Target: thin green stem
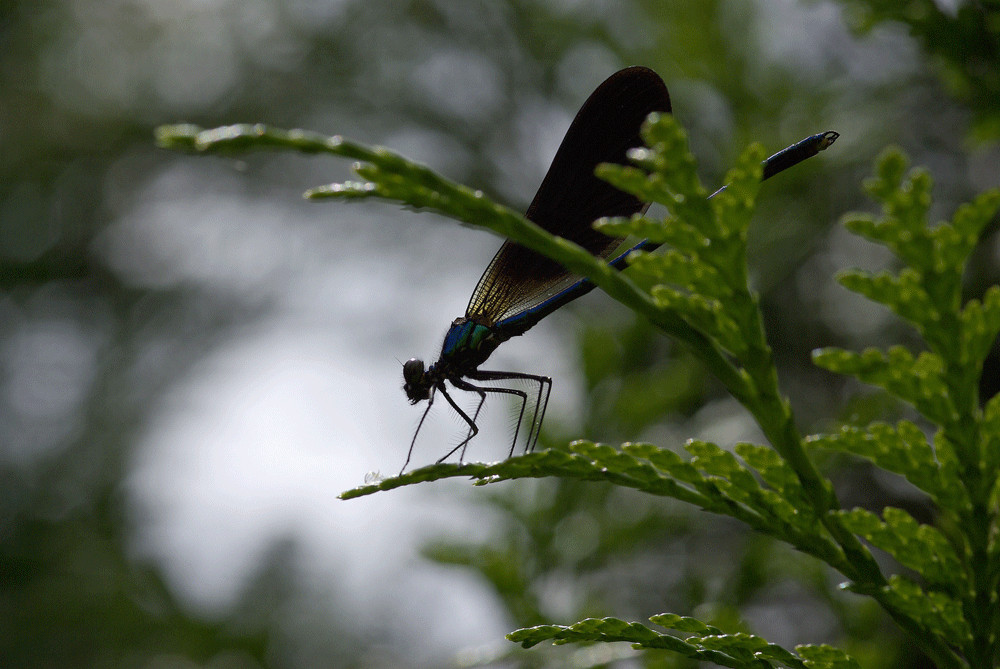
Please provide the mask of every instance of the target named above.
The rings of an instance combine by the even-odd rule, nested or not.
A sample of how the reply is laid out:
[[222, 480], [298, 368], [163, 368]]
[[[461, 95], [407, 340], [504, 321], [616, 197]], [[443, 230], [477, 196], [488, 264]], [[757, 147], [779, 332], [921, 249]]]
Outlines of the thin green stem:
[[[922, 649], [940, 668], [961, 669], [966, 665], [946, 643], [907, 614], [897, 609], [882, 590], [888, 584], [873, 556], [854, 534], [843, 527], [837, 515], [830, 512], [841, 508], [836, 494], [826, 479], [822, 477], [803, 447], [803, 439], [795, 424], [791, 407], [780, 395], [776, 370], [770, 348], [765, 344], [749, 351], [746, 357], [746, 369], [755, 389], [747, 408], [756, 420], [772, 445], [793, 468], [823, 525], [844, 552], [845, 561], [828, 562], [855, 583], [853, 589], [867, 594], [880, 603], [898, 625], [909, 633]], [[757, 327], [764, 331], [757, 312]]]
[[[558, 261], [569, 270], [594, 282], [613, 298], [646, 317], [662, 330], [696, 353], [713, 374], [738, 398], [748, 397], [750, 391], [747, 381], [716, 344], [686, 323], [682, 318], [659, 308], [652, 299], [623, 274], [575, 243], [554, 236], [516, 212], [490, 201], [481, 193], [443, 178], [427, 168], [411, 163], [386, 149], [371, 149], [336, 136], [328, 137], [310, 131], [277, 129], [260, 124], [252, 125], [243, 124], [205, 130], [192, 126], [163, 126], [157, 131], [158, 142], [162, 147], [216, 153], [238, 152], [253, 149], [286, 148], [309, 153], [325, 153], [367, 162], [382, 170], [402, 173], [437, 195], [425, 208], [455, 219], [474, 227], [483, 227]], [[343, 191], [338, 184], [307, 191], [307, 198], [343, 197]], [[379, 197], [377, 189], [371, 196]]]

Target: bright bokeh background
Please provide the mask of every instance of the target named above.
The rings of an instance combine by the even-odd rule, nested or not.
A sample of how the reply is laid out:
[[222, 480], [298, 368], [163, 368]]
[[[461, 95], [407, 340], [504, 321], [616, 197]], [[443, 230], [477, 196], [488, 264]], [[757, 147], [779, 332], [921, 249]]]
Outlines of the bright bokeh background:
[[[808, 365], [808, 351], [817, 345], [871, 345], [899, 327], [891, 317], [836, 287], [832, 273], [851, 264], [878, 268], [887, 258], [835, 227], [842, 212], [867, 207], [858, 184], [885, 143], [896, 142], [936, 175], [939, 218], [975, 191], [998, 184], [996, 63], [969, 41], [969, 69], [899, 22], [873, 22], [861, 2], [571, 0], [492, 2], [353, 0], [13, 0], [0, 4], [0, 592], [0, 662], [6, 666], [438, 666], [460, 650], [482, 646], [509, 652], [503, 634], [523, 622], [476, 570], [450, 568], [420, 556], [432, 538], [495, 544], [505, 508], [460, 482], [413, 487], [346, 503], [336, 494], [400, 467], [422, 407], [409, 407], [401, 389], [401, 361], [414, 356], [430, 361], [500, 240], [434, 218], [381, 205], [305, 202], [302, 190], [349, 177], [349, 165], [323, 157], [257, 153], [234, 159], [186, 156], [154, 149], [153, 127], [186, 120], [206, 126], [256, 121], [333, 133], [385, 145], [521, 209], [529, 201], [577, 107], [604, 78], [625, 65], [646, 64], [664, 76], [707, 185], [716, 185], [743, 145], [758, 140], [773, 152], [810, 134], [834, 128], [843, 135], [834, 148], [764, 188], [751, 258], [786, 386], [807, 429], [827, 426], [851, 410], [852, 392]], [[546, 440], [646, 438], [671, 448], [693, 435], [728, 443], [757, 435], [744, 414], [684, 358], [603, 296], [594, 293], [497, 351], [490, 367], [550, 374], [555, 380]], [[781, 597], [742, 603], [756, 630], [781, 642], [832, 641], [838, 624]], [[458, 441], [462, 424], [444, 411], [434, 411], [415, 452], [415, 464], [430, 463]], [[511, 429], [508, 407], [493, 402], [469, 457], [503, 457]], [[581, 512], [567, 517], [559, 550], [570, 556], [598, 553], [603, 525]], [[579, 608], [587, 582], [566, 578], [541, 584], [539, 600], [567, 615]], [[647, 616], [668, 609], [661, 599], [624, 596], [605, 614]], [[716, 594], [721, 584], [696, 588], [660, 556], [655, 562], [664, 589]], [[908, 3], [939, 11], [955, 32], [970, 25], [967, 3]], [[721, 524], [689, 547], [710, 555], [733, 528]], [[973, 278], [989, 282], [997, 248], [987, 239]], [[548, 495], [543, 483], [505, 489], [522, 504]], [[607, 590], [619, 575], [606, 571], [592, 578]]]

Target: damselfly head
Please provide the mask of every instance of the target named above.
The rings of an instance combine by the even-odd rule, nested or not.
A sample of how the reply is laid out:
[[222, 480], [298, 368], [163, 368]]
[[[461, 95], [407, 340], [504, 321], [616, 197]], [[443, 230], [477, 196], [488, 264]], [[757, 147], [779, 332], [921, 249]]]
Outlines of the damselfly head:
[[411, 404], [415, 404], [420, 401], [428, 399], [430, 392], [430, 384], [425, 377], [425, 366], [423, 361], [415, 358], [410, 358], [403, 366], [404, 390]]

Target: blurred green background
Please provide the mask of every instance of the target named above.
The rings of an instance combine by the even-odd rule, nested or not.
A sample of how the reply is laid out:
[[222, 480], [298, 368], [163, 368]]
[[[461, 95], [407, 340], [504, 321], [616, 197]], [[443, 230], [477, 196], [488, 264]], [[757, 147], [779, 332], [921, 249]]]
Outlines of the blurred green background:
[[[504, 666], [671, 665], [670, 657], [600, 656], [564, 648], [519, 651], [501, 637], [514, 627], [600, 615], [641, 619], [667, 610], [749, 629], [780, 643], [839, 642], [872, 667], [924, 664], [867, 603], [834, 592], [837, 576], [722, 519], [598, 486], [550, 481], [472, 490], [462, 484], [435, 484], [343, 504], [335, 496], [374, 470], [396, 472], [421, 410], [405, 405], [398, 360], [433, 357], [499, 240], [391, 207], [302, 202], [303, 189], [347, 177], [348, 165], [323, 158], [258, 153], [240, 160], [184, 156], [153, 148], [156, 124], [258, 122], [306, 128], [386, 145], [519, 208], [528, 203], [577, 107], [603, 79], [624, 65], [645, 64], [662, 74], [709, 188], [751, 140], [773, 152], [807, 135], [833, 128], [843, 135], [831, 150], [766, 184], [753, 231], [751, 264], [786, 389], [806, 432], [902, 411], [873, 393], [811, 368], [808, 351], [820, 345], [862, 347], [914, 340], [893, 318], [836, 286], [831, 275], [847, 265], [876, 269], [889, 259], [836, 227], [841, 213], [867, 207], [859, 182], [886, 143], [897, 143], [936, 177], [936, 218], [1000, 179], [1000, 9], [995, 2], [619, 0], [481, 1], [289, 0], [3, 0], [0, 11], [0, 665], [7, 667], [392, 667], [495, 659]], [[642, 438], [673, 449], [694, 435], [726, 444], [758, 438], [754, 425], [690, 357], [596, 292], [499, 350], [493, 367], [552, 374], [556, 386], [543, 440], [551, 446], [582, 437], [613, 442]], [[901, 505], [929, 520], [933, 513], [906, 487], [852, 462], [827, 462], [845, 505]], [[439, 410], [414, 458], [429, 463], [454, 444], [461, 425]], [[496, 405], [470, 457], [499, 457], [506, 449], [511, 417]], [[995, 225], [968, 272], [970, 296], [997, 282]], [[985, 375], [983, 394], [996, 392], [996, 366]]]

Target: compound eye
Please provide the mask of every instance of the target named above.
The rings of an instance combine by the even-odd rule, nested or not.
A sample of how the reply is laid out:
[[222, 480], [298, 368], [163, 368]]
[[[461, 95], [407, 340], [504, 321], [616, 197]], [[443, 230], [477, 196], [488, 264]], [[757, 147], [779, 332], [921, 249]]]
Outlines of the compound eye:
[[403, 372], [404, 382], [408, 385], [416, 384], [420, 382], [425, 372], [425, 367], [423, 361], [419, 359], [413, 358], [404, 363]]

